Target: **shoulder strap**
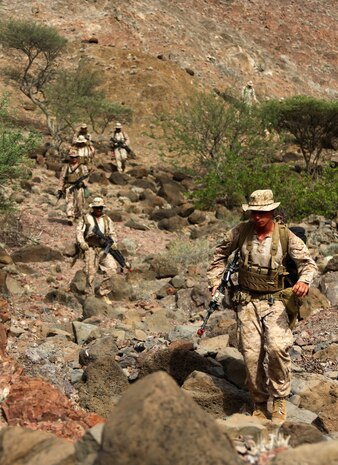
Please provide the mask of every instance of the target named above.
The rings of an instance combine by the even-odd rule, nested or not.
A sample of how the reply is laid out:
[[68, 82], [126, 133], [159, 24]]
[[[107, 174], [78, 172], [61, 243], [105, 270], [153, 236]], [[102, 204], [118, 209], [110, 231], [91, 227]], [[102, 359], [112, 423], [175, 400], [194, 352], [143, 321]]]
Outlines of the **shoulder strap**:
[[249, 258], [251, 253], [252, 247], [252, 235], [254, 228], [254, 224], [250, 221], [245, 221], [247, 222], [242, 222], [240, 228], [240, 233], [238, 243], [238, 248], [240, 252], [247, 237], [248, 239], [245, 256], [244, 259], [244, 266], [248, 266]]
[[283, 258], [283, 262], [286, 257], [288, 252], [289, 228], [288, 230], [287, 226], [284, 223], [276, 223], [278, 224], [280, 240], [282, 248]]
[[103, 216], [104, 224], [104, 235], [107, 236], [109, 232], [109, 223], [108, 216], [106, 215]]

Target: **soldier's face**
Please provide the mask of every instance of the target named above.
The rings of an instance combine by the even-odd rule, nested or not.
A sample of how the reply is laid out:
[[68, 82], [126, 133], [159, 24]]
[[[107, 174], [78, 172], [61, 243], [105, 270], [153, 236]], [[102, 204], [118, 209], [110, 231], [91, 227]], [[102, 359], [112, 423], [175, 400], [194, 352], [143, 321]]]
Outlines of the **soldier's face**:
[[263, 229], [272, 222], [273, 218], [273, 214], [271, 211], [267, 212], [261, 211], [251, 211], [251, 218], [255, 224], [258, 229]]
[[71, 164], [74, 165], [78, 163], [79, 159], [78, 157], [72, 157], [71, 160]]
[[103, 211], [103, 207], [93, 207], [93, 213], [95, 217], [99, 217], [102, 216]]

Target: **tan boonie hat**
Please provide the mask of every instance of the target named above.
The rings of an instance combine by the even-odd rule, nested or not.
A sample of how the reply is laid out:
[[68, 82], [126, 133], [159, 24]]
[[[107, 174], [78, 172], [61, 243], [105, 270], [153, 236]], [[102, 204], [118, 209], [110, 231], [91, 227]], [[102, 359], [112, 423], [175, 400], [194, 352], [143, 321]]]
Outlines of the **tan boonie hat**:
[[277, 208], [280, 204], [280, 202], [274, 202], [272, 190], [255, 190], [250, 196], [248, 204], [243, 204], [242, 207], [244, 211], [271, 211]]
[[79, 155], [76, 150], [71, 150], [69, 153], [69, 157], [73, 158], [77, 157], [78, 159]]
[[122, 128], [122, 124], [118, 122], [117, 122], [115, 126], [115, 128]]
[[253, 81], [248, 81], [247, 84], [247, 86], [253, 86]]
[[81, 135], [80, 134], [76, 140], [77, 145], [78, 144], [82, 143], [86, 143], [87, 142], [87, 138], [86, 140], [85, 136]]
[[100, 197], [95, 197], [92, 202], [89, 206], [90, 208], [101, 207], [105, 207], [106, 205], [104, 204], [104, 200]]
[[80, 127], [82, 129], [87, 129], [88, 128], [87, 124], [83, 123], [82, 123]]

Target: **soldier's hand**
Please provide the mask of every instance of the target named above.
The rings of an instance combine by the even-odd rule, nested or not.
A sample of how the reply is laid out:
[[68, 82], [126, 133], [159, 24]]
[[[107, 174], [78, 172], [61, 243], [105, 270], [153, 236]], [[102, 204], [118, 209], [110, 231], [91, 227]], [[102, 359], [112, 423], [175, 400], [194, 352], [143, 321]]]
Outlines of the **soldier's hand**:
[[297, 281], [295, 285], [292, 288], [293, 292], [299, 297], [303, 297], [307, 295], [309, 289], [309, 285], [308, 284], [301, 281]]
[[215, 292], [217, 291], [218, 285], [214, 285], [216, 286], [213, 286], [211, 291], [211, 295], [214, 296]]
[[82, 251], [87, 251], [89, 249], [89, 245], [85, 242], [84, 242], [80, 244], [80, 247]]

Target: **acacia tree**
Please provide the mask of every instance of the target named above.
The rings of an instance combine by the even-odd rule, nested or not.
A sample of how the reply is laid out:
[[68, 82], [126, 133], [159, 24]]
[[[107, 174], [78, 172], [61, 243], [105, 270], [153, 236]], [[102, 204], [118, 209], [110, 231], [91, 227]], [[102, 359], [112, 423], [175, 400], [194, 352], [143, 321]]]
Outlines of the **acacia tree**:
[[52, 136], [55, 136], [55, 127], [52, 115], [48, 106], [48, 102], [45, 91], [47, 85], [53, 80], [58, 58], [66, 46], [67, 41], [64, 37], [60, 36], [54, 28], [33, 22], [29, 21], [15, 20], [2, 22], [0, 26], [0, 41], [4, 46], [18, 51], [25, 56], [26, 59], [21, 61], [21, 66], [10, 70], [10, 75], [19, 85], [21, 92], [29, 98], [45, 115], [48, 128]]
[[290, 133], [295, 139], [296, 144], [299, 145], [301, 152], [303, 156], [307, 172], [315, 176], [317, 172], [317, 168], [321, 161], [323, 149], [327, 140], [337, 135], [338, 117], [338, 102], [333, 102], [321, 100], [306, 96], [296, 96], [280, 101], [275, 100], [268, 102], [262, 106], [262, 114], [264, 119], [279, 133]]
[[62, 70], [58, 72], [55, 79], [48, 87], [46, 93], [48, 97], [50, 107], [57, 120], [59, 128], [61, 132], [68, 128], [75, 129], [75, 125], [81, 120], [90, 120], [94, 132], [102, 134], [110, 122], [117, 119], [123, 122], [130, 122], [132, 117], [132, 110], [129, 108], [114, 102], [108, 102], [102, 89], [103, 82], [102, 78], [98, 71], [91, 69], [86, 63], [80, 63], [77, 69], [73, 70]]
[[39, 140], [35, 133], [24, 134], [11, 124], [8, 112], [9, 102], [8, 96], [5, 95], [0, 98], [0, 212], [6, 211], [10, 205], [5, 193], [7, 184], [23, 176], [27, 170], [29, 163], [28, 153], [37, 146]]
[[269, 134], [265, 133], [263, 123], [258, 117], [255, 111], [251, 111], [243, 104], [234, 104], [225, 103], [224, 99], [212, 93], [199, 92], [195, 94], [172, 115], [162, 116], [159, 123], [163, 130], [163, 135], [169, 150], [177, 154], [181, 167], [189, 167], [200, 180], [200, 185], [194, 196], [200, 206], [211, 206], [221, 197], [228, 206], [238, 204], [243, 197], [248, 195], [257, 179], [261, 175], [263, 167], [270, 163], [271, 156], [274, 151], [274, 146]]

